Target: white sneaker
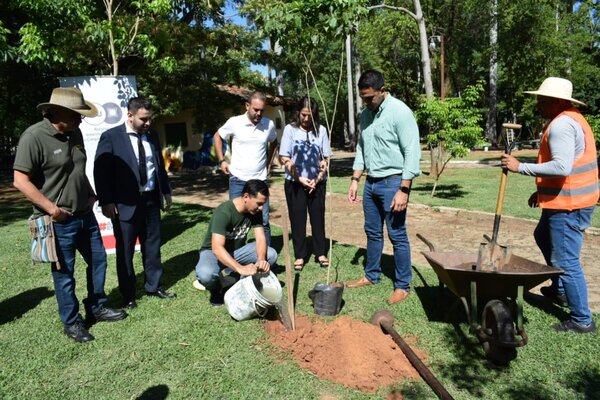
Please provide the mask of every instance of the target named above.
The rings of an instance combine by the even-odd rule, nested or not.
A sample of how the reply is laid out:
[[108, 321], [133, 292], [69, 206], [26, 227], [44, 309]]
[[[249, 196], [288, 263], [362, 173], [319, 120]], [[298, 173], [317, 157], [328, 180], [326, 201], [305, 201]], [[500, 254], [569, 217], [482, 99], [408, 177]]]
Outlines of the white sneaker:
[[205, 286], [201, 284], [198, 280], [194, 280], [193, 283], [193, 287], [198, 290], [200, 291], [204, 291], [206, 290]]

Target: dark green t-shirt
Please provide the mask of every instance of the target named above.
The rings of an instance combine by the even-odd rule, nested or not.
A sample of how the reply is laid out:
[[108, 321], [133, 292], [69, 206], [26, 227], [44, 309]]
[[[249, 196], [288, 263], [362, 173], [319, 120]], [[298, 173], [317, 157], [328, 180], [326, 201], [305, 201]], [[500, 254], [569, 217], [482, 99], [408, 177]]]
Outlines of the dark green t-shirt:
[[[49, 120], [45, 119], [26, 129], [19, 140], [13, 168], [29, 175], [31, 181], [42, 194], [54, 203], [58, 197], [61, 189], [64, 185], [63, 192], [59, 199], [58, 206], [77, 215], [88, 211], [88, 201], [90, 193], [89, 184], [85, 171], [87, 157], [85, 152], [82, 134], [79, 129], [65, 134], [58, 131], [53, 127]], [[34, 215], [38, 216], [44, 214], [44, 211], [34, 206]]]
[[222, 234], [226, 239], [225, 248], [231, 255], [236, 250], [242, 247], [246, 244], [246, 238], [251, 227], [257, 227], [262, 226], [262, 212], [254, 215], [239, 213], [235, 207], [233, 200], [228, 200], [220, 205], [215, 209], [209, 225], [209, 228], [203, 242], [202, 246], [200, 250], [212, 249], [212, 233]]

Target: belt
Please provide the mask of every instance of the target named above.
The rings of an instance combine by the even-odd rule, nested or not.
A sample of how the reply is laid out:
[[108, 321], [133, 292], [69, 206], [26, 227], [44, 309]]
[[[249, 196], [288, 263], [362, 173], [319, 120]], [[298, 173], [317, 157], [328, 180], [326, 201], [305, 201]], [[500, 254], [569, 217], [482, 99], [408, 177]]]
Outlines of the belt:
[[383, 177], [373, 177], [367, 176], [366, 180], [369, 182], [378, 182], [387, 179], [387, 178], [396, 177], [396, 176], [400, 177], [403, 175], [401, 174], [393, 174]]
[[157, 191], [157, 189], [152, 189], [154, 190], [140, 192], [140, 195], [143, 197], [150, 197], [156, 195]]

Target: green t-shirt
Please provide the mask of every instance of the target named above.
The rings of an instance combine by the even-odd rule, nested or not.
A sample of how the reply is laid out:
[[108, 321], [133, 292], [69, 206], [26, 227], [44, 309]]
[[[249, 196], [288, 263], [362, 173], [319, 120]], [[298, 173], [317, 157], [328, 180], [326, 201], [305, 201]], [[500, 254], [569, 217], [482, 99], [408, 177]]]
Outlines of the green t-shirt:
[[[87, 157], [85, 152], [82, 134], [79, 129], [65, 134], [58, 131], [53, 127], [49, 120], [45, 119], [26, 129], [19, 140], [13, 169], [28, 174], [31, 181], [42, 194], [54, 203], [58, 197], [61, 189], [64, 185], [63, 192], [59, 199], [58, 206], [77, 215], [89, 211], [88, 202], [90, 193], [89, 184], [85, 171]], [[34, 206], [34, 216], [45, 215], [44, 211]]]
[[239, 213], [236, 208], [232, 200], [228, 200], [220, 205], [215, 209], [209, 225], [209, 227], [200, 250], [212, 249], [212, 233], [223, 235], [226, 239], [225, 248], [231, 255], [236, 250], [242, 247], [246, 244], [246, 238], [251, 227], [257, 227], [262, 226], [262, 213], [258, 213], [254, 215]]

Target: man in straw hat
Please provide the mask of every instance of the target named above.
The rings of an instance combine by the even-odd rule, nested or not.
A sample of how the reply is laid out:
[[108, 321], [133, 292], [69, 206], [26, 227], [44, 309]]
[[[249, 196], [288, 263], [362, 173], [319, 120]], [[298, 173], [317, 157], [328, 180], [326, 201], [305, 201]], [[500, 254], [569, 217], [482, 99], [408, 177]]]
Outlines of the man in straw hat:
[[53, 262], [51, 267], [60, 318], [64, 325], [64, 334], [78, 342], [87, 342], [94, 339], [87, 329], [79, 312], [79, 303], [75, 293], [75, 280], [74, 276], [75, 250], [79, 251], [88, 265], [87, 274], [88, 297], [84, 301], [88, 322], [123, 320], [127, 315], [124, 311], [104, 307], [107, 299], [104, 289], [107, 262], [98, 224], [92, 210], [96, 196], [85, 173], [86, 157], [82, 135], [79, 126], [83, 118], [97, 116], [97, 111], [92, 103], [85, 101], [80, 90], [75, 88], [55, 88], [49, 102], [40, 104], [36, 107], [43, 113], [44, 119], [25, 130], [20, 139], [14, 163], [14, 186], [19, 190], [33, 203], [34, 217], [49, 215], [53, 218], [59, 261], [59, 267]]
[[598, 170], [593, 132], [586, 120], [573, 104], [586, 105], [572, 98], [572, 83], [566, 79], [551, 77], [545, 80], [537, 91], [528, 91], [524, 93], [537, 95], [536, 107], [541, 116], [550, 121], [546, 126], [541, 139], [537, 163], [521, 163], [515, 157], [508, 155], [502, 156], [502, 167], [514, 172], [536, 177], [537, 191], [533, 193], [529, 200], [529, 206], [542, 208], [542, 214], [534, 233], [535, 240], [543, 254], [548, 265], [563, 268], [564, 274], [553, 280], [551, 285], [541, 289], [541, 293], [558, 304], [570, 308], [570, 319], [554, 325], [554, 330], [562, 332], [588, 333], [597, 331], [588, 304], [586, 281], [580, 262], [580, 255], [585, 229], [591, 225], [592, 214], [599, 197], [598, 182]]

